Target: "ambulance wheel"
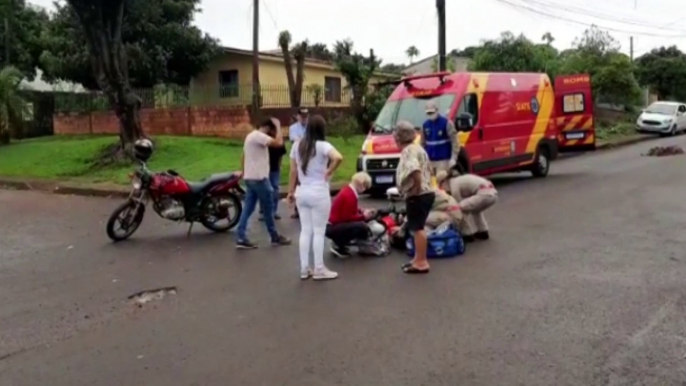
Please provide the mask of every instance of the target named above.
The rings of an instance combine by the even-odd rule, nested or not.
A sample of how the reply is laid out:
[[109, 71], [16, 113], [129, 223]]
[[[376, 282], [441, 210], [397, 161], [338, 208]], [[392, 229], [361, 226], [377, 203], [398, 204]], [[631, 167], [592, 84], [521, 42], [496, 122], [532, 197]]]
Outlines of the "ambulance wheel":
[[533, 176], [539, 178], [545, 177], [548, 175], [550, 166], [550, 153], [547, 147], [543, 146], [540, 146], [537, 151], [535, 159], [531, 169]]

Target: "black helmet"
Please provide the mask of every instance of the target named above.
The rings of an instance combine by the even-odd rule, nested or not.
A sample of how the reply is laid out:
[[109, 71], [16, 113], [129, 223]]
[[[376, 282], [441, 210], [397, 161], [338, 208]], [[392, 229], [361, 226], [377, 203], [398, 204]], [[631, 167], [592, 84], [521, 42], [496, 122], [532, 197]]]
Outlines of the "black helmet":
[[153, 142], [146, 138], [137, 140], [134, 144], [134, 155], [136, 159], [140, 161], [145, 162], [151, 157], [153, 150]]

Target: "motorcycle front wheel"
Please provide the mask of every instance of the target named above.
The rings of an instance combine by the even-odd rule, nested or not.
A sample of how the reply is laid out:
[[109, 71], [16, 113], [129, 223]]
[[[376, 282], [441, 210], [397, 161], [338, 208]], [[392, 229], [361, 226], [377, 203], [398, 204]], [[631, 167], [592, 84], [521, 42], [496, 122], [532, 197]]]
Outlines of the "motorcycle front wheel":
[[242, 204], [240, 198], [236, 195], [232, 193], [224, 193], [226, 194], [217, 195], [207, 198], [203, 205], [204, 215], [200, 223], [206, 228], [215, 232], [226, 232], [235, 227], [239, 222], [242, 211]]
[[118, 206], [111, 215], [107, 223], [106, 229], [108, 237], [113, 241], [116, 242], [124, 240], [130, 237], [138, 228], [142, 222], [145, 211], [145, 205], [139, 204], [133, 201], [128, 201]]

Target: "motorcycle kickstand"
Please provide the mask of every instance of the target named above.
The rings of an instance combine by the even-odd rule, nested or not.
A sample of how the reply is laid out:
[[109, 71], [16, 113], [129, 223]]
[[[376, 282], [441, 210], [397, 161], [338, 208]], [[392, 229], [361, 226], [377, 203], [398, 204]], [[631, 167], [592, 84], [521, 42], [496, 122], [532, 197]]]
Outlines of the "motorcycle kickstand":
[[187, 238], [189, 238], [191, 234], [194, 223], [195, 222], [191, 222], [188, 229], [187, 234]]

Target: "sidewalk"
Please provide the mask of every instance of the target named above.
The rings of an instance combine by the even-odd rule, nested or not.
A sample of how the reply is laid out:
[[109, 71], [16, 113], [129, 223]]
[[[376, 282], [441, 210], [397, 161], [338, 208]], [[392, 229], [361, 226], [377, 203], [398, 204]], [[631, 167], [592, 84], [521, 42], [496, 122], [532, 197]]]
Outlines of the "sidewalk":
[[[21, 190], [40, 191], [58, 194], [68, 194], [101, 197], [117, 197], [124, 198], [128, 197], [130, 190], [130, 186], [110, 183], [96, 183], [98, 184], [53, 180], [44, 180], [31, 178], [9, 177], [0, 177], [0, 189]], [[656, 138], [655, 136], [645, 135], [634, 135], [613, 140], [597, 143], [597, 150], [604, 150], [633, 144]], [[340, 182], [332, 184], [332, 195], [336, 194], [347, 182]], [[281, 198], [285, 198], [287, 193], [286, 186], [281, 186]]]

